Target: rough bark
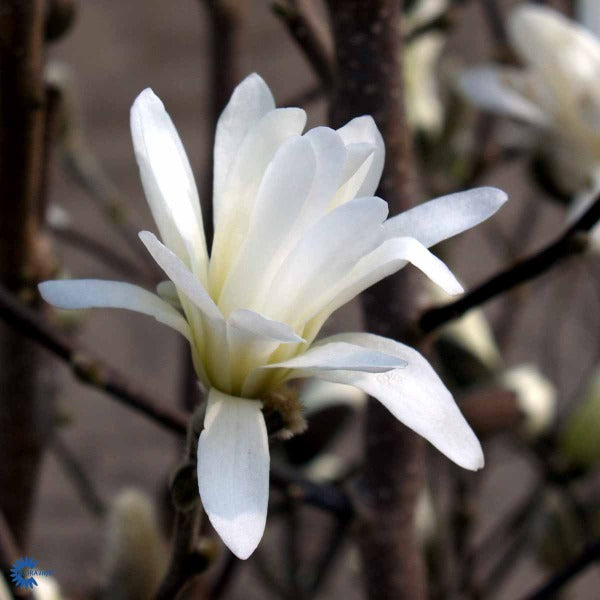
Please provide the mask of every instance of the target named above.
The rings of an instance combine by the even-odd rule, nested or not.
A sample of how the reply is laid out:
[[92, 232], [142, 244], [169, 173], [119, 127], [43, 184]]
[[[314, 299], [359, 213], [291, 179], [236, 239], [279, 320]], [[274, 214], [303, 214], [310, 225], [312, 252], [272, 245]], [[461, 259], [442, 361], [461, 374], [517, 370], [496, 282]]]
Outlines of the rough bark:
[[[417, 187], [417, 181], [403, 104], [401, 3], [397, 0], [328, 0], [333, 28], [338, 66], [336, 90], [332, 102], [330, 114], [332, 125], [336, 127], [361, 114], [371, 114], [375, 119], [386, 142], [386, 163], [379, 193], [389, 204], [391, 215], [402, 211], [414, 204]], [[366, 462], [364, 485], [366, 492], [366, 514], [359, 536], [359, 541], [369, 598], [381, 600], [418, 600], [426, 596], [426, 586], [424, 564], [414, 532], [414, 511], [416, 499], [424, 481], [424, 442], [401, 424], [377, 401], [371, 399], [368, 404], [365, 442]], [[409, 342], [412, 336], [409, 326], [423, 300], [421, 282], [408, 269], [399, 276], [388, 278], [364, 294], [363, 301], [368, 331]]]
[[[0, 16], [0, 281], [9, 289], [31, 303], [35, 297], [33, 284], [50, 270], [49, 253], [43, 237], [39, 235], [39, 201], [41, 190], [43, 154], [44, 150], [45, 94], [42, 75], [43, 66], [44, 0], [18, 1], [3, 0]], [[52, 407], [48, 373], [41, 369], [38, 349], [15, 333], [3, 328], [0, 332], [0, 428], [2, 439], [0, 446], [0, 508], [4, 513], [18, 544], [22, 546], [25, 539], [42, 450], [48, 438]]]

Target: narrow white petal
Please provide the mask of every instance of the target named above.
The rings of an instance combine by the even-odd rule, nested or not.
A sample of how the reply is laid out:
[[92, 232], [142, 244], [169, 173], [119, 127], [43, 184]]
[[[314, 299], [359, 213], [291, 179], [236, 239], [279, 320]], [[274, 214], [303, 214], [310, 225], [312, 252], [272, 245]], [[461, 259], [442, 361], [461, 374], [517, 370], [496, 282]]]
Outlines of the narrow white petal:
[[155, 220], [167, 244], [172, 241], [176, 246], [172, 250], [177, 251], [180, 245], [176, 240], [170, 240], [174, 236], [173, 225], [176, 229], [187, 250], [189, 264], [197, 275], [206, 278], [207, 252], [197, 189], [189, 163], [180, 139], [175, 128], [160, 99], [148, 88], [137, 97], [131, 109], [131, 125], [134, 147], [142, 179]]
[[416, 239], [426, 247], [430, 247], [442, 241], [465, 231], [477, 225], [492, 216], [507, 200], [507, 194], [499, 189], [488, 187], [482, 187], [437, 198], [419, 205], [387, 220], [384, 226], [386, 239], [397, 237], [411, 237]]
[[246, 134], [260, 118], [275, 108], [275, 103], [272, 95], [267, 85], [260, 76], [254, 73], [245, 78], [235, 89], [229, 102], [218, 120], [215, 137], [214, 154], [213, 200], [215, 223], [218, 218], [221, 208], [222, 197], [225, 189], [227, 176]]
[[332, 202], [334, 196], [339, 187], [344, 181], [344, 170], [347, 157], [347, 149], [339, 133], [327, 127], [318, 127], [307, 132], [304, 136], [312, 145], [316, 160], [316, 171], [313, 184], [303, 217], [303, 223], [309, 225], [319, 218], [323, 216]]
[[250, 128], [244, 138], [229, 170], [220, 204], [219, 213], [215, 215], [215, 235], [210, 264], [211, 289], [219, 295], [230, 267], [235, 260], [247, 233], [260, 184], [267, 168], [281, 144], [290, 137], [301, 134], [306, 121], [306, 113], [299, 108], [275, 109], [267, 113]]
[[227, 547], [240, 559], [247, 559], [256, 548], [264, 533], [268, 504], [269, 482], [269, 453], [267, 433], [260, 402], [229, 396], [211, 388], [209, 395], [204, 427], [198, 442], [198, 481], [201, 500], [213, 526]]
[[224, 315], [239, 306], [258, 309], [276, 270], [289, 251], [288, 245], [298, 236], [293, 233], [298, 226], [312, 187], [316, 170], [316, 158], [310, 141], [304, 137], [294, 136], [285, 141], [280, 147], [267, 168], [257, 194], [255, 205], [249, 220], [248, 230], [237, 257], [228, 274], [218, 302]]
[[303, 374], [319, 377], [326, 380], [355, 386], [379, 400], [398, 419], [426, 439], [457, 464], [465, 469], [476, 470], [484, 466], [484, 458], [480, 443], [458, 408], [452, 396], [425, 358], [414, 349], [389, 339], [365, 333], [339, 334], [323, 340], [319, 343], [346, 342], [395, 356], [408, 362], [406, 367], [383, 373], [367, 373], [356, 371], [330, 371], [308, 370]]
[[145, 314], [153, 317], [160, 322], [176, 330], [190, 340], [191, 334], [188, 324], [179, 312], [169, 304], [154, 294], [140, 287], [124, 282], [85, 279], [83, 280], [57, 280], [44, 282], [38, 285], [40, 293], [46, 302], [63, 309], [114, 308], [126, 309]]
[[376, 147], [374, 144], [364, 143], [354, 143], [346, 146], [346, 158], [343, 169], [341, 180], [341, 184], [335, 195], [333, 200], [330, 205], [330, 210], [347, 202], [355, 198], [369, 173], [375, 157]]
[[504, 67], [477, 67], [464, 72], [459, 79], [459, 86], [463, 94], [480, 108], [528, 122], [538, 126], [544, 126], [548, 124], [549, 118], [542, 109], [520, 93], [511, 83], [514, 79], [520, 77], [517, 70]]
[[445, 292], [451, 295], [461, 294], [465, 291], [447, 266], [416, 239], [408, 237], [389, 239], [390, 243], [389, 248], [391, 261], [393, 256], [397, 259], [401, 257], [412, 264], [420, 270], [435, 283], [441, 287]]
[[374, 195], [380, 180], [385, 160], [385, 146], [381, 135], [374, 120], [371, 116], [362, 116], [354, 119], [338, 130], [339, 133], [346, 145], [358, 143], [365, 143], [372, 144], [375, 148], [371, 165], [367, 174], [363, 182], [356, 195], [357, 197]]
[[[386, 241], [370, 253], [362, 258], [346, 276], [331, 285], [326, 294], [320, 297], [319, 302], [311, 305], [311, 313], [307, 313], [307, 319], [315, 317], [318, 325], [315, 334], [323, 323], [333, 312], [376, 283], [398, 271], [409, 262], [413, 264], [449, 294], [457, 294], [465, 291], [446, 265], [416, 240], [412, 238], [394, 238]], [[305, 331], [305, 337], [312, 342], [311, 335]]]
[[335, 209], [311, 227], [283, 263], [269, 293], [270, 302], [264, 312], [273, 318], [290, 323], [302, 320], [304, 312], [310, 313], [312, 306], [364, 256], [381, 243], [383, 232], [381, 224], [387, 215], [387, 204], [379, 198], [357, 198]]
[[141, 231], [139, 236], [153, 258], [179, 290], [185, 294], [208, 318], [221, 321], [223, 318], [219, 310], [199, 279], [192, 274], [180, 258], [159, 241], [153, 233], [146, 231]]
[[306, 352], [288, 360], [264, 366], [265, 369], [274, 368], [306, 369], [317, 370], [348, 370], [372, 373], [383, 373], [391, 370], [405, 367], [407, 363], [398, 357], [350, 343], [340, 341], [315, 345]]
[[276, 341], [282, 343], [302, 343], [306, 340], [294, 333], [293, 329], [287, 324], [272, 320], [258, 313], [244, 309], [235, 309], [229, 316], [227, 320], [228, 325], [261, 339]]

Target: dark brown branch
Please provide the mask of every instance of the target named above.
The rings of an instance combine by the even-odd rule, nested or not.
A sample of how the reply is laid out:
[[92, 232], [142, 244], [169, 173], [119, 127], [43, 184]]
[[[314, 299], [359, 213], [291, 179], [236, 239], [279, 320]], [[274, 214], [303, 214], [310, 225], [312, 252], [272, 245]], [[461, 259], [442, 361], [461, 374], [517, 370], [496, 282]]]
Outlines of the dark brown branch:
[[312, 482], [298, 475], [291, 469], [278, 465], [271, 465], [270, 481], [272, 485], [285, 491], [287, 495], [291, 496], [300, 501], [318, 508], [331, 512], [344, 519], [350, 519], [354, 514], [354, 509], [349, 497], [334, 485]]
[[278, 0], [272, 4], [273, 12], [284, 24], [314, 70], [323, 88], [330, 89], [334, 81], [334, 65], [331, 53], [321, 33], [316, 27], [311, 18], [299, 4], [296, 0]]
[[55, 435], [50, 449], [56, 458], [59, 464], [73, 485], [84, 505], [95, 517], [103, 517], [106, 513], [106, 504], [100, 496], [96, 489], [94, 484], [89, 478], [85, 469], [71, 450], [58, 435]]
[[[52, 267], [52, 254], [40, 229], [44, 176], [44, 129], [46, 122], [46, 97], [43, 80], [44, 38], [44, 2], [40, 0], [27, 1], [5, 0], [0, 8], [0, 215], [0, 283], [16, 293], [32, 294], [31, 285], [47, 276]], [[0, 429], [2, 436], [0, 447], [0, 509], [4, 512], [18, 543], [24, 546], [41, 456], [50, 433], [53, 398], [51, 379], [35, 347], [3, 327], [0, 331], [0, 386], [4, 400], [0, 405]]]
[[[195, 465], [196, 461], [197, 444], [199, 432], [194, 430], [194, 424], [196, 419], [190, 419], [186, 440], [185, 464], [177, 473], [172, 487], [182, 484], [185, 488], [184, 493], [193, 495], [193, 500], [184, 504], [175, 501], [175, 519], [173, 529], [173, 549], [166, 574], [154, 600], [174, 600], [182, 590], [190, 584], [195, 577], [207, 569], [210, 563], [209, 557], [197, 549], [197, 544], [202, 516], [202, 512], [197, 490], [196, 469]], [[179, 474], [185, 474], [185, 481], [177, 479]]]
[[499, 273], [453, 302], [440, 307], [430, 309], [423, 313], [418, 322], [420, 330], [425, 333], [429, 333], [444, 324], [461, 316], [469, 310], [482, 304], [544, 273], [567, 258], [583, 252], [587, 246], [587, 232], [600, 220], [600, 197], [587, 209], [583, 215], [556, 240], [538, 252]]
[[600, 539], [584, 550], [575, 560], [547, 582], [538, 590], [529, 595], [525, 596], [523, 600], [543, 600], [555, 598], [557, 593], [570, 581], [595, 562], [600, 562]]
[[[386, 146], [386, 166], [378, 194], [387, 201], [393, 215], [410, 207], [415, 198], [417, 180], [411, 145], [411, 137], [406, 121], [404, 107], [404, 85], [402, 69], [402, 2], [398, 0], [328, 0], [338, 65], [337, 82], [330, 113], [332, 127], [339, 127], [354, 117], [365, 114], [373, 116], [383, 136]], [[381, 600], [423, 600], [426, 596], [425, 570], [419, 545], [415, 535], [414, 518], [416, 501], [424, 482], [424, 442], [398, 421], [377, 401], [370, 399], [367, 410], [365, 464], [363, 480], [365, 514], [359, 534], [359, 542], [369, 598]], [[402, 277], [391, 277], [370, 289], [363, 298], [368, 330], [381, 335], [407, 340], [407, 323], [418, 309], [422, 295], [422, 282], [409, 272], [403, 272]]]
[[488, 27], [500, 49], [507, 47], [508, 40], [505, 26], [503, 16], [497, 1], [495, 0], [480, 0], [480, 3], [488, 24]]
[[0, 319], [25, 337], [39, 344], [66, 363], [78, 379], [84, 383], [105, 391], [125, 405], [145, 415], [155, 422], [174, 432], [181, 434], [185, 433], [188, 418], [183, 412], [170, 408], [167, 403], [159, 402], [129, 382], [126, 376], [99, 360], [92, 358], [85, 352], [55, 330], [31, 309], [24, 305], [3, 288], [0, 287]]

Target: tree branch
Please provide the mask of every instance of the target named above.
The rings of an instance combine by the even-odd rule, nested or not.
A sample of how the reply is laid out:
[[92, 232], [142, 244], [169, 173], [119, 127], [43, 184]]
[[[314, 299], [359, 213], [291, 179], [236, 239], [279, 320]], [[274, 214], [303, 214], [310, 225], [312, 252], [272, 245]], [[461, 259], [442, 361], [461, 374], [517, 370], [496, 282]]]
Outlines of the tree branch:
[[[411, 144], [412, 139], [406, 121], [404, 107], [404, 80], [402, 70], [402, 2], [398, 0], [328, 0], [336, 50], [338, 70], [335, 91], [330, 113], [332, 127], [339, 127], [356, 116], [370, 113], [376, 121], [386, 145], [386, 165], [380, 186], [380, 194], [388, 203], [392, 215], [410, 207], [416, 196], [417, 179]], [[423, 600], [426, 596], [425, 568], [414, 526], [415, 504], [424, 483], [424, 441], [399, 422], [375, 399], [368, 402], [365, 437], [365, 466], [363, 479], [365, 514], [359, 533], [359, 543], [369, 598], [381, 600]], [[407, 340], [407, 325], [413, 319], [423, 293], [423, 283], [412, 272], [403, 272], [402, 277], [390, 277], [369, 289], [362, 297], [368, 330], [378, 334]]]
[[99, 360], [89, 357], [86, 352], [56, 331], [31, 309], [20, 302], [4, 288], [0, 287], [0, 319], [27, 338], [39, 344], [66, 363], [78, 379], [84, 383], [105, 391], [125, 405], [145, 415], [155, 422], [178, 434], [185, 433], [188, 418], [186, 414], [154, 399], [129, 382], [126, 376]]
[[296, 0], [276, 0], [272, 5], [272, 11], [284, 24], [314, 70], [323, 88], [328, 91], [333, 86], [335, 73], [333, 59], [321, 32], [316, 28], [314, 22]]
[[[176, 485], [185, 487], [184, 494], [193, 499], [185, 504], [175, 502], [175, 512], [173, 548], [167, 572], [154, 600], [174, 600], [180, 592], [191, 583], [194, 577], [206, 570], [210, 563], [209, 557], [198, 550], [197, 545], [202, 515], [201, 505], [197, 490], [196, 469], [196, 457], [198, 436], [199, 432], [194, 429], [195, 418], [189, 420], [186, 442], [185, 462], [178, 472], [172, 486], [172, 492]], [[185, 480], [177, 476], [182, 473], [185, 475]], [[174, 499], [177, 494], [173, 493]]]
[[600, 220], [600, 197], [581, 215], [578, 220], [563, 233], [560, 237], [538, 252], [499, 273], [467, 293], [457, 300], [448, 304], [425, 311], [418, 320], [419, 329], [424, 333], [429, 333], [442, 325], [463, 315], [469, 310], [482, 304], [506, 292], [523, 283], [531, 280], [547, 271], [570, 256], [582, 253], [586, 249], [588, 240], [585, 234]]
[[544, 600], [554, 598], [557, 592], [574, 577], [581, 573], [582, 571], [595, 562], [600, 561], [600, 539], [584, 550], [575, 560], [547, 582], [538, 590], [529, 595], [525, 596], [523, 600]]

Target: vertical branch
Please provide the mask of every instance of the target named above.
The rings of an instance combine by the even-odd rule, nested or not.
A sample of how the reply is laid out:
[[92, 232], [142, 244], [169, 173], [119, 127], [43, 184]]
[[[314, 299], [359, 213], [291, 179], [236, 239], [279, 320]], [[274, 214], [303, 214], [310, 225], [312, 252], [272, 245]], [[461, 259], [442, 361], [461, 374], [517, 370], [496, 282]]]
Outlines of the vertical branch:
[[[386, 143], [386, 165], [380, 188], [381, 196], [386, 199], [393, 215], [407, 208], [414, 202], [417, 182], [403, 104], [402, 45], [401, 15], [403, 3], [396, 0], [328, 0], [333, 28], [338, 65], [338, 86], [331, 105], [331, 121], [334, 126], [339, 126], [355, 116], [369, 113], [375, 118]], [[425, 597], [424, 565], [414, 530], [414, 513], [417, 496], [424, 482], [424, 442], [393, 418], [386, 409], [377, 402], [370, 400], [367, 411], [365, 484], [368, 513], [359, 535], [359, 540], [369, 597], [381, 600], [418, 600]], [[408, 322], [417, 310], [421, 294], [418, 282], [409, 271], [398, 278], [388, 278], [364, 294], [363, 300], [369, 330], [381, 335], [408, 339], [410, 329]]]
[[[29, 301], [34, 297], [33, 284], [50, 271], [49, 254], [44, 247], [44, 239], [39, 233], [44, 154], [45, 92], [43, 81], [44, 17], [44, 0], [16, 1], [4, 1], [0, 15], [0, 215], [0, 282]], [[2, 330], [0, 334], [0, 387], [3, 396], [0, 405], [0, 430], [3, 434], [0, 449], [0, 507], [11, 526], [18, 544], [23, 546], [42, 450], [48, 438], [52, 412], [51, 394], [41, 388], [42, 379], [37, 349], [12, 331]]]

